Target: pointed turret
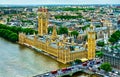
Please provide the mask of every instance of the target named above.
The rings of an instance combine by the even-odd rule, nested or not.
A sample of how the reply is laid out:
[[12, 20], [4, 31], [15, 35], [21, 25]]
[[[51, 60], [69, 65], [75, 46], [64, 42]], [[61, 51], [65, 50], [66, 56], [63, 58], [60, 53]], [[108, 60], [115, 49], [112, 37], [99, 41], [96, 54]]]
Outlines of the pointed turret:
[[53, 27], [53, 30], [52, 34], [51, 39], [54, 41], [58, 38], [56, 28], [55, 24]]
[[90, 30], [94, 30], [94, 27], [92, 21], [90, 25]]

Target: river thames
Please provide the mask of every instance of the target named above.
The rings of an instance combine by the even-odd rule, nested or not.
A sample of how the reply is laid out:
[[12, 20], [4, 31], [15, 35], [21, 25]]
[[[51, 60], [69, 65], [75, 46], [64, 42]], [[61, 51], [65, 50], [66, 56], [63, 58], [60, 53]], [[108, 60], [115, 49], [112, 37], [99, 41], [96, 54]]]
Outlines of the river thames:
[[66, 67], [69, 65], [65, 65], [61, 63], [60, 63], [53, 59], [36, 51], [20, 45], [19, 44], [15, 44], [3, 39], [4, 38], [0, 38], [0, 77], [28, 77], [35, 76], [35, 75], [44, 73], [49, 71], [56, 70], [60, 68]]

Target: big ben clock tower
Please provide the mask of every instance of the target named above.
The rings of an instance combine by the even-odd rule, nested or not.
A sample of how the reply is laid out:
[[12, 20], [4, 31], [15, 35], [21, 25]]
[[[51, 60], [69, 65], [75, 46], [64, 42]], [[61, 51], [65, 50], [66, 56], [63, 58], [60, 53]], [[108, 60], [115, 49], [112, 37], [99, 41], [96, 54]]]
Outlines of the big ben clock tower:
[[39, 8], [38, 11], [38, 33], [41, 37], [42, 36], [48, 33], [48, 29], [47, 31], [48, 27], [48, 13], [47, 8]]
[[90, 28], [88, 32], [88, 59], [90, 60], [94, 58], [95, 58], [96, 45], [96, 41], [95, 34], [94, 27], [91, 23]]

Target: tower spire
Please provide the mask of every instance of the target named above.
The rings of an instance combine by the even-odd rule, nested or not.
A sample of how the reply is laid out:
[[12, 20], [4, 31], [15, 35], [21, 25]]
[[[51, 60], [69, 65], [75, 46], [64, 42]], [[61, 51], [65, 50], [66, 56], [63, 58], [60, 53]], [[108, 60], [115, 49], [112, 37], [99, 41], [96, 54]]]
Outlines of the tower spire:
[[94, 28], [92, 20], [91, 19], [90, 29], [91, 31], [91, 29], [94, 30]]
[[94, 28], [93, 30], [94, 27], [91, 23], [90, 28], [90, 30], [88, 32], [88, 58], [89, 60], [95, 58], [95, 54], [96, 46], [95, 33]]
[[53, 29], [52, 36], [51, 37], [54, 42], [55, 38], [56, 40], [58, 36], [57, 35], [56, 26], [54, 24]]

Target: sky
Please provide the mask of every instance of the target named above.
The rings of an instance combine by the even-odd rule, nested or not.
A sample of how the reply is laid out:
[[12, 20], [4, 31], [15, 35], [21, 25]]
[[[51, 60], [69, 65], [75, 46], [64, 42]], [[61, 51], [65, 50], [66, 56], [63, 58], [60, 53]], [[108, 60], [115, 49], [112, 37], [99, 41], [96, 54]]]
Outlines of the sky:
[[17, 5], [21, 4], [25, 5], [26, 3], [26, 5], [37, 4], [120, 4], [120, 0], [0, 0], [0, 4], [10, 4]]

